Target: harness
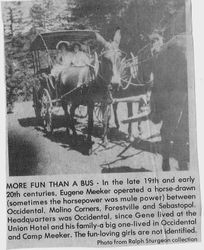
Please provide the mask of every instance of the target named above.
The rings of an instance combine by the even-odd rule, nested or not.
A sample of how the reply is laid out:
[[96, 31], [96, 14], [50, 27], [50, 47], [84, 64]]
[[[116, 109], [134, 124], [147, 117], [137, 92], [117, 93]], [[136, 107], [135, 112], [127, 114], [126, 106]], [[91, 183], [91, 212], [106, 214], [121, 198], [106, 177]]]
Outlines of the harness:
[[[180, 114], [179, 112], [178, 118], [176, 122], [175, 128], [173, 130], [170, 134], [170, 142], [172, 148], [174, 144], [174, 142], [175, 134], [178, 129], [182, 119], [186, 105], [186, 103], [188, 99], [187, 94], [185, 94], [185, 97], [181, 107]], [[177, 37], [184, 35], [189, 35], [185, 33], [182, 33], [175, 36], [174, 36], [165, 43], [161, 48], [161, 50], [156, 53], [151, 55], [151, 57], [149, 57], [143, 60], [139, 61], [138, 61], [136, 65], [138, 65], [149, 61], [158, 56], [162, 50], [166, 45], [167, 44]], [[140, 52], [149, 46], [149, 44], [147, 45], [138, 52]], [[131, 60], [133, 60], [133, 58], [130, 59], [126, 61], [131, 64]], [[153, 77], [152, 80], [150, 77], [150, 81], [149, 82], [147, 82], [151, 84], [151, 80], [153, 84]], [[139, 80], [138, 78], [137, 76], [137, 80]], [[134, 58], [136, 58], [135, 56]]]

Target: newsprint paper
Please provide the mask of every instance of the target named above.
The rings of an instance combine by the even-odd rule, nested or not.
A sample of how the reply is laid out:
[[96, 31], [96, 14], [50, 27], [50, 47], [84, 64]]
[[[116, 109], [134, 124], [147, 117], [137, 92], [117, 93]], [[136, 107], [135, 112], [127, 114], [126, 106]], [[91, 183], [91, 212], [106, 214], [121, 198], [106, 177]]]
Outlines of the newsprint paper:
[[121, 247], [155, 244], [195, 243], [201, 241], [201, 212], [196, 140], [193, 47], [191, 18], [191, 4], [189, 0], [37, 0], [33, 1], [22, 1], [2, 2], [2, 15], [4, 26], [5, 69], [7, 112], [7, 184], [6, 188], [7, 204], [7, 248], [52, 247]]

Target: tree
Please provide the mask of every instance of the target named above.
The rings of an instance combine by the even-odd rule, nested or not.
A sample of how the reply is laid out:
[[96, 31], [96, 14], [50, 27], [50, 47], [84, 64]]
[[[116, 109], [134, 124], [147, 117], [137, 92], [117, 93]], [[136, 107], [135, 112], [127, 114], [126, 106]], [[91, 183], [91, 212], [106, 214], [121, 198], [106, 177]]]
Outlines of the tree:
[[36, 30], [39, 28], [45, 28], [45, 19], [44, 17], [45, 11], [42, 7], [41, 4], [37, 4], [37, 3], [33, 5], [30, 10], [30, 14], [32, 21], [33, 28]]
[[74, 0], [63, 0], [65, 1], [61, 1], [60, 8], [58, 11], [57, 20], [59, 22], [61, 29], [68, 29], [70, 28], [75, 24], [73, 15], [73, 11], [72, 11], [76, 6], [76, 1]]
[[4, 11], [3, 11], [4, 29], [5, 35], [12, 38], [15, 35], [21, 31], [22, 27], [22, 17], [21, 2], [19, 1], [15, 2], [4, 2], [3, 5]]
[[108, 24], [110, 22], [111, 18], [115, 16], [120, 15], [121, 10], [127, 5], [127, 3], [131, 1], [132, 0], [111, 0], [113, 1], [106, 0], [100, 1], [102, 0], [85, 0], [87, 1], [79, 0], [74, 0], [76, 1], [76, 5], [74, 9], [73, 10], [73, 16], [74, 20], [78, 22], [82, 22], [89, 26], [90, 26], [94, 29], [96, 29], [103, 30], [104, 24], [104, 23]]
[[28, 100], [31, 94], [31, 88], [35, 81], [32, 75], [32, 61], [29, 55], [29, 47], [31, 42], [37, 33], [51, 30], [76, 29], [83, 29], [87, 28], [97, 30], [108, 40], [112, 39], [116, 27], [120, 26], [122, 35], [120, 48], [127, 53], [132, 52], [136, 55], [139, 50], [149, 43], [149, 35], [155, 32], [159, 32], [166, 41], [174, 35], [185, 32], [185, 0], [90, 0], [36, 0], [33, 2], [7, 2], [3, 3], [3, 14], [5, 37], [6, 65], [6, 78], [8, 99], [12, 102], [17, 99]]

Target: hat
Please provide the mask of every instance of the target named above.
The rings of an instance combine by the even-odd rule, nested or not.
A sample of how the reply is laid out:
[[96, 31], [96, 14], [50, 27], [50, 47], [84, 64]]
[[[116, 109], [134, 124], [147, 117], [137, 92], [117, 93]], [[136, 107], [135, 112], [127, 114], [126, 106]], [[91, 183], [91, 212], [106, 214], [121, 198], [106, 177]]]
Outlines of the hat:
[[73, 46], [73, 50], [75, 46], [78, 46], [81, 50], [81, 44], [78, 42], [74, 42], [72, 46]]
[[149, 35], [149, 39], [152, 40], [159, 40], [164, 37], [163, 36], [164, 29], [159, 29], [161, 30], [156, 29], [152, 32], [153, 33]]
[[68, 41], [59, 41], [56, 46], [56, 49], [59, 50], [63, 44], [64, 45], [65, 45], [67, 49], [69, 48], [70, 44]]

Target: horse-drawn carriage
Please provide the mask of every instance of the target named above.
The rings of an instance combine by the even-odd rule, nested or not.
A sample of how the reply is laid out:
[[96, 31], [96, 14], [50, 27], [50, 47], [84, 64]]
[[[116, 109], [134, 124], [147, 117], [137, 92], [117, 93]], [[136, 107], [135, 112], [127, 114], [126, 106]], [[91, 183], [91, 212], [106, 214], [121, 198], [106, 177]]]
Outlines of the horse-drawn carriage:
[[36, 36], [36, 37], [32, 43], [30, 49], [33, 59], [33, 63], [34, 75], [37, 76], [38, 82], [38, 86], [33, 86], [33, 105], [37, 121], [41, 121], [44, 127], [46, 132], [51, 133], [53, 130], [53, 108], [60, 105], [63, 99], [69, 95], [77, 89], [77, 88], [72, 89], [68, 92], [61, 94], [57, 84], [58, 79], [52, 75], [52, 70], [55, 66], [57, 55], [57, 45], [61, 43], [66, 43], [69, 45], [68, 50], [72, 50], [73, 44], [78, 43], [82, 45], [85, 53], [92, 63], [88, 65], [92, 74], [92, 81], [94, 78], [97, 70], [98, 64], [97, 58], [94, 57], [98, 55], [94, 52], [96, 40], [96, 34], [94, 31], [86, 30], [67, 30], [65, 31], [61, 31], [42, 33]]
[[[32, 43], [30, 48], [32, 53], [34, 73], [38, 77], [40, 86], [33, 88], [33, 105], [37, 120], [42, 122], [46, 132], [52, 133], [53, 129], [53, 109], [61, 104], [67, 117], [67, 130], [69, 125], [75, 135], [76, 134], [73, 122], [75, 108], [82, 104], [86, 105], [88, 109], [88, 131], [89, 139], [91, 134], [93, 119], [93, 114], [94, 107], [101, 106], [102, 119], [101, 121], [104, 127], [103, 139], [107, 144], [107, 128], [110, 120], [111, 104], [113, 104], [116, 126], [119, 127], [116, 110], [118, 102], [125, 102], [129, 103], [138, 102], [145, 96], [138, 96], [135, 91], [137, 87], [145, 84], [137, 84], [136, 88], [131, 79], [137, 76], [138, 65], [132, 53], [132, 58], [126, 61], [125, 53], [119, 49], [119, 45], [121, 37], [120, 30], [116, 31], [112, 42], [106, 41], [101, 35], [94, 31], [86, 30], [68, 30], [62, 31], [39, 34]], [[85, 98], [81, 89], [81, 94], [82, 98], [75, 94], [82, 87], [75, 84], [74, 87], [71, 79], [69, 69], [74, 67], [71, 65], [65, 68], [65, 77], [61, 74], [57, 79], [52, 76], [52, 71], [56, 57], [58, 44], [62, 42], [67, 43], [71, 45], [77, 42], [84, 46], [86, 55], [90, 58], [90, 63], [88, 63], [88, 70], [91, 75], [88, 79], [85, 85], [89, 86]], [[67, 83], [63, 83], [70, 88], [60, 89], [59, 82], [60, 78], [69, 78]], [[68, 99], [71, 99], [73, 105], [70, 108], [70, 117], [67, 110]], [[128, 119], [123, 122], [129, 124], [129, 137], [131, 137], [131, 120]], [[83, 99], [82, 103], [78, 102], [77, 99]], [[133, 91], [128, 88], [133, 85]], [[134, 114], [128, 112], [128, 117]], [[118, 93], [112, 95], [115, 91]], [[138, 114], [135, 115], [137, 120]]]
[[[91, 150], [92, 145], [91, 138], [93, 127], [93, 113], [95, 105], [100, 103], [102, 114], [102, 123], [104, 128], [103, 137], [104, 142], [107, 143], [107, 130], [110, 119], [111, 105], [113, 106], [116, 127], [120, 128], [116, 111], [118, 102], [126, 102], [128, 105], [128, 118], [122, 122], [129, 124], [128, 131], [130, 137], [132, 132], [131, 126], [135, 121], [146, 120], [152, 120], [155, 124], [162, 121], [161, 132], [161, 137], [163, 162], [162, 165], [163, 170], [169, 170], [170, 145], [173, 140], [178, 141], [178, 131], [182, 130], [187, 132], [180, 140], [184, 148], [188, 137], [188, 123], [186, 120], [188, 107], [187, 102], [187, 84], [186, 35], [181, 35], [175, 36], [166, 43], [156, 55], [152, 55], [152, 50], [150, 50], [150, 57], [144, 58], [138, 58], [133, 56], [128, 61], [124, 56], [122, 59], [122, 52], [119, 48], [121, 38], [120, 29], [116, 30], [112, 41], [106, 41], [98, 32], [84, 30], [82, 31], [68, 31], [45, 33], [38, 35], [31, 45], [31, 49], [34, 61], [34, 71], [38, 76], [40, 81], [40, 85], [39, 89], [33, 88], [33, 98], [36, 117], [41, 119], [47, 132], [52, 132], [53, 128], [53, 107], [61, 102], [67, 122], [67, 131], [72, 130], [74, 139], [78, 139], [74, 123], [75, 109], [81, 105], [87, 106], [88, 124], [87, 148]], [[73, 76], [79, 75], [77, 70], [72, 67], [66, 69], [59, 77], [59, 85], [57, 85], [50, 74], [52, 66], [52, 54], [56, 50], [56, 46], [60, 41], [75, 42], [79, 42], [86, 45], [86, 52], [89, 57], [95, 57], [91, 64], [86, 65], [87, 73], [94, 72], [92, 76], [88, 73], [85, 90], [78, 86], [76, 80]], [[146, 106], [145, 96], [152, 105], [147, 111], [139, 113], [133, 114], [132, 103], [143, 101]], [[103, 47], [99, 54], [93, 52], [89, 43], [91, 41]], [[186, 164], [187, 153], [183, 156], [179, 155], [178, 160], [180, 165]], [[42, 63], [46, 57], [48, 63], [45, 67]], [[142, 89], [142, 95], [138, 96], [140, 86]], [[122, 76], [125, 71], [127, 74], [125, 80]], [[68, 111], [67, 106], [70, 101], [70, 110]], [[151, 90], [153, 79], [155, 84]], [[184, 130], [181, 121], [184, 121]], [[40, 58], [41, 52], [45, 54]], [[136, 82], [131, 82], [134, 77]]]

